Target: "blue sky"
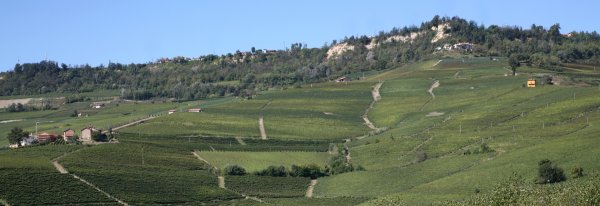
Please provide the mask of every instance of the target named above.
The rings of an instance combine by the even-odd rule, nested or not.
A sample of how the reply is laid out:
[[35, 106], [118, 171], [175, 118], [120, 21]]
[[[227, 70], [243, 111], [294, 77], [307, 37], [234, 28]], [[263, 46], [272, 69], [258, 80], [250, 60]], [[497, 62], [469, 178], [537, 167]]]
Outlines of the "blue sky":
[[83, 1], [67, 0], [3, 0], [0, 4], [0, 71], [11, 70], [17, 62], [37, 62], [46, 58], [68, 64], [106, 65], [109, 61], [125, 63], [143, 63], [162, 57], [184, 56], [193, 57], [212, 53], [223, 54], [237, 50], [249, 50], [253, 45], [257, 48], [280, 49], [294, 42], [307, 43], [309, 47], [321, 47], [325, 42], [353, 35], [372, 35], [379, 31], [407, 25], [418, 25], [437, 14], [441, 16], [458, 16], [487, 25], [515, 25], [528, 27], [533, 23], [547, 27], [560, 22], [563, 34], [569, 31], [600, 31], [600, 25], [595, 16], [600, 5], [599, 1], [530, 1], [520, 0], [486, 1], [472, 0], [450, 1], [423, 0], [413, 1], [380, 1], [376, 0], [352, 1], [322, 1], [317, 0], [289, 1], [268, 0], [258, 1], [201, 1], [191, 1], [177, 0], [167, 1], [87, 0]]

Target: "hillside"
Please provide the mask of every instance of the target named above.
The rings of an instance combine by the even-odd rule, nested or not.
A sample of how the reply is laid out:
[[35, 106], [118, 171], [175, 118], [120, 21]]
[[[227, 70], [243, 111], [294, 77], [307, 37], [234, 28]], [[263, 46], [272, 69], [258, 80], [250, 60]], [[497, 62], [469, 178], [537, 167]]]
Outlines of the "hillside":
[[105, 90], [113, 90], [125, 99], [144, 100], [159, 97], [187, 100], [210, 97], [227, 96], [251, 97], [258, 92], [274, 88], [282, 88], [329, 81], [344, 75], [357, 77], [368, 71], [379, 71], [407, 65], [419, 61], [463, 54], [478, 56], [513, 57], [516, 62], [561, 72], [562, 65], [569, 63], [588, 65], [600, 64], [600, 35], [596, 32], [562, 32], [558, 23], [548, 28], [533, 24], [529, 29], [513, 26], [482, 25], [456, 17], [435, 17], [429, 21], [424, 22], [419, 26], [407, 26], [379, 32], [376, 36], [351, 36], [336, 40], [320, 48], [310, 48], [304, 43], [294, 43], [284, 50], [275, 50], [248, 48], [249, 51], [237, 51], [224, 55], [209, 54], [197, 57], [183, 57], [163, 58], [152, 62], [133, 64], [110, 63], [96, 67], [85, 65], [69, 65], [52, 61], [44, 61], [37, 63], [16, 64], [12, 71], [0, 73], [0, 96], [60, 93], [73, 99], [82, 98], [75, 94]]
[[[12, 149], [0, 147], [0, 204], [9, 205], [508, 205], [598, 205], [600, 186], [597, 181], [600, 176], [600, 74], [597, 49], [600, 41], [596, 33], [579, 33], [571, 37], [556, 35], [557, 26], [548, 30], [535, 26], [528, 30], [511, 27], [482, 26], [457, 18], [434, 18], [421, 26], [396, 29], [371, 37], [351, 37], [324, 48], [313, 49], [297, 44], [287, 51], [266, 51], [260, 54], [214, 56], [191, 60], [181, 59], [129, 66], [115, 64], [106, 68], [59, 67], [53, 61], [19, 66], [0, 81], [6, 100], [42, 98], [39, 103], [27, 103], [23, 111], [0, 111], [0, 133], [6, 135], [16, 126], [26, 130], [61, 134], [69, 127], [82, 137], [81, 129], [92, 126], [100, 130], [113, 132], [111, 141], [55, 141]], [[554, 183], [540, 180], [540, 162], [546, 159], [564, 172], [565, 180]], [[43, 83], [46, 89], [39, 94], [37, 82], [28, 84], [30, 78], [41, 80], [41, 76], [60, 76], [63, 80]], [[587, 52], [579, 56], [568, 54], [574, 50]], [[331, 81], [345, 75], [345, 81]]]

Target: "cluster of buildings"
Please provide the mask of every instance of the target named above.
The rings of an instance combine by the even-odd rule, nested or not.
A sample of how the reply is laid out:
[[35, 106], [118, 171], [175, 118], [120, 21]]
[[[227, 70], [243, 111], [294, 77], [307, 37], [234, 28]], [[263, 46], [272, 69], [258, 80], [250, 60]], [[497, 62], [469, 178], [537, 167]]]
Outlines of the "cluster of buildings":
[[450, 51], [454, 50], [463, 51], [473, 51], [474, 47], [474, 44], [466, 42], [462, 43], [459, 43], [451, 45], [452, 44], [445, 44], [441, 47], [437, 47], [436, 50], [437, 51], [443, 51], [441, 50]]
[[[44, 132], [36, 134], [31, 134], [24, 138], [20, 141], [20, 146], [26, 146], [35, 144], [40, 143], [45, 143], [57, 141], [61, 137], [64, 141], [77, 140], [83, 142], [91, 142], [95, 141], [92, 139], [92, 133], [98, 130], [91, 126], [89, 126], [80, 130], [79, 137], [76, 133], [74, 129], [69, 128], [63, 131], [62, 136], [52, 132]], [[19, 144], [11, 144], [9, 148], [18, 148]]]

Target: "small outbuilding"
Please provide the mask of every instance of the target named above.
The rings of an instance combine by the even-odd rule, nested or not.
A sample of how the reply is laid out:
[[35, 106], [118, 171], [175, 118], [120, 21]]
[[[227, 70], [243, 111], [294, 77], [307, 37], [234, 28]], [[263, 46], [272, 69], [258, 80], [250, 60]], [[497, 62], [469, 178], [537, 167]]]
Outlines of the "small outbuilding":
[[93, 127], [89, 126], [81, 130], [80, 140], [83, 141], [92, 141], [92, 133], [97, 130]]
[[197, 113], [202, 112], [202, 109], [200, 108], [192, 108], [188, 109], [188, 112], [193, 113]]
[[528, 79], [527, 82], [527, 86], [528, 88], [532, 88], [536, 87], [536, 80], [534, 79]]
[[68, 140], [75, 137], [75, 131], [69, 128], [67, 130], [63, 131], [63, 138], [64, 140]]
[[343, 76], [338, 78], [334, 81], [337, 82], [346, 82], [350, 80], [345, 76]]
[[168, 110], [168, 113], [169, 115], [174, 113], [177, 111], [174, 109], [170, 109], [172, 110]]

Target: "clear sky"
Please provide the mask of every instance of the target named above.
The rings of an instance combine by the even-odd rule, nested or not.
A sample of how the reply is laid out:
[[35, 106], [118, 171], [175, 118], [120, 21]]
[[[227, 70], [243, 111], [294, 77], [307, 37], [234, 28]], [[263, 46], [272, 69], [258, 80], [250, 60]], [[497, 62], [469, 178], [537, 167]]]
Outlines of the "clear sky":
[[367, 0], [360, 1], [346, 0], [309, 0], [295, 1], [273, 0], [243, 1], [216, 0], [210, 1], [198, 0], [194, 1], [174, 0], [166, 1], [134, 0], [4, 0], [0, 4], [0, 71], [11, 70], [17, 62], [36, 62], [47, 59], [73, 65], [88, 63], [92, 65], [106, 64], [110, 61], [124, 63], [143, 63], [162, 57], [186, 56], [193, 57], [208, 54], [225, 54], [230, 52], [250, 50], [252, 46], [263, 49], [281, 49], [294, 42], [307, 43], [309, 47], [321, 47], [325, 42], [353, 35], [372, 35], [382, 30], [411, 25], [419, 25], [437, 14], [441, 16], [457, 16], [487, 25], [516, 25], [527, 28], [533, 23], [547, 27], [559, 22], [563, 33], [570, 31], [600, 31], [598, 12], [600, 1], [510, 0], [495, 1], [491, 0], [463, 0], [459, 1], [441, 0], [391, 1]]

